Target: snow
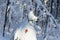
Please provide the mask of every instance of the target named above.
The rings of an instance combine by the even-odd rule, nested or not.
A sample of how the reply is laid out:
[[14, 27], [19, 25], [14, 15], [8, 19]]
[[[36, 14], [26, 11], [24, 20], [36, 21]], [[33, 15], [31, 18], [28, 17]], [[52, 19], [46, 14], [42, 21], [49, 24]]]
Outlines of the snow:
[[28, 15], [28, 19], [33, 21], [37, 21], [38, 17], [34, 16], [34, 12], [32, 11], [30, 11]]
[[[21, 39], [19, 40], [37, 40], [36, 35], [35, 29], [33, 28], [34, 27], [29, 24], [27, 24], [27, 26], [26, 24], [24, 28], [20, 27], [20, 28], [16, 30], [14, 38], [14, 40], [18, 39], [17, 40]], [[25, 32], [26, 31], [28, 32]]]
[[[18, 36], [18, 39], [25, 40], [36, 40], [36, 33], [34, 32], [35, 30], [30, 26], [28, 26], [22, 29], [20, 27], [20, 29], [16, 31], [14, 38], [14, 40], [17, 39]], [[28, 32], [26, 34], [25, 31], [27, 28]]]
[[[53, 17], [51, 13], [50, 14], [46, 7], [44, 6], [44, 4], [42, 4], [42, 2], [40, 0], [34, 0], [33, 4], [31, 0], [10, 0], [11, 4], [9, 4], [7, 10], [8, 11], [8, 15], [7, 15], [7, 23], [6, 23], [6, 27], [5, 27], [5, 36], [4, 37], [2, 36], [2, 32], [3, 32], [4, 19], [5, 19], [5, 12], [6, 11], [5, 8], [6, 8], [6, 3], [4, 2], [4, 3], [0, 3], [0, 40], [13, 40], [14, 39], [14, 40], [17, 38], [18, 40], [21, 39], [21, 40], [60, 40], [60, 23], [56, 21], [56, 19], [54, 18], [54, 16]], [[37, 3], [37, 7], [35, 7], [35, 1]], [[34, 13], [36, 9], [36, 14]], [[0, 2], [1, 2], [2, 0], [0, 0]], [[39, 16], [36, 16], [38, 14]], [[46, 22], [46, 19], [47, 19], [47, 22]], [[40, 12], [38, 13], [38, 11]], [[27, 18], [27, 16], [29, 17]], [[30, 21], [28, 22], [28, 20]], [[46, 23], [48, 24], [46, 25]], [[45, 1], [46, 2], [47, 0]], [[24, 14], [25, 14], [25, 17]], [[24, 16], [24, 19], [23, 16]], [[48, 16], [48, 19], [47, 19]], [[36, 23], [37, 20], [37, 23]], [[35, 8], [37, 8], [35, 9]], [[41, 9], [41, 8], [43, 8]], [[32, 21], [34, 21], [32, 22]], [[46, 36], [44, 37], [44, 36]], [[7, 2], [7, 1], [6, 1]], [[25, 8], [25, 9], [24, 9]], [[42, 10], [43, 9], [43, 10]], [[25, 11], [24, 10], [25, 10]], [[26, 13], [26, 14], [25, 14]], [[27, 16], [26, 15], [27, 15]], [[47, 22], [48, 22], [48, 23]], [[18, 38], [17, 38], [18, 37]]]

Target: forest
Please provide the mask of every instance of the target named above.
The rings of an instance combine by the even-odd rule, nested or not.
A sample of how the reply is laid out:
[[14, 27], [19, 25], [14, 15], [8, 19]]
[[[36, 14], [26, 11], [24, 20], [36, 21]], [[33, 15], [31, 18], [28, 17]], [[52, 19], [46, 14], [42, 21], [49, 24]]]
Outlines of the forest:
[[0, 0], [0, 40], [60, 40], [60, 0]]

